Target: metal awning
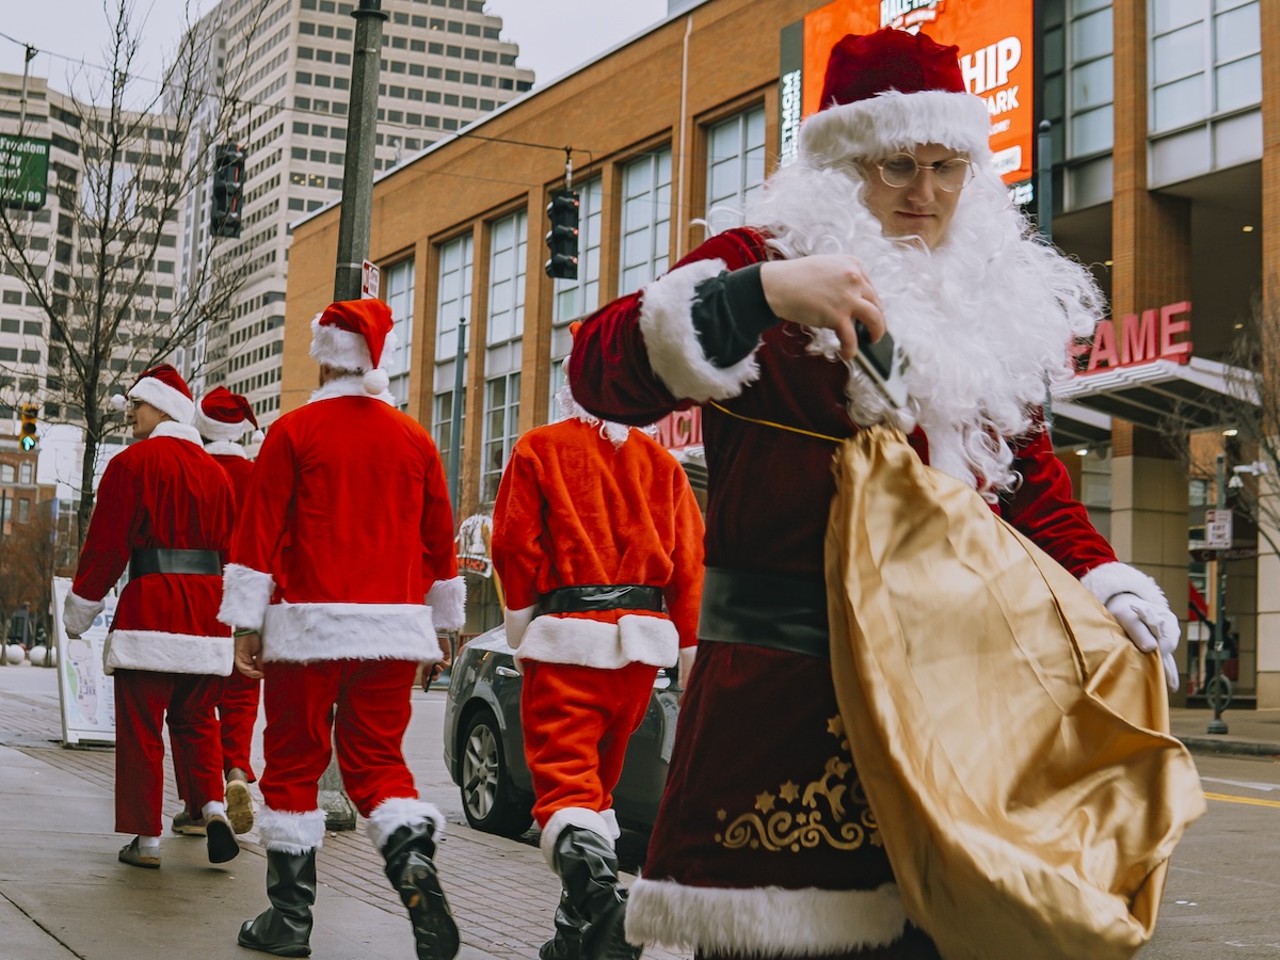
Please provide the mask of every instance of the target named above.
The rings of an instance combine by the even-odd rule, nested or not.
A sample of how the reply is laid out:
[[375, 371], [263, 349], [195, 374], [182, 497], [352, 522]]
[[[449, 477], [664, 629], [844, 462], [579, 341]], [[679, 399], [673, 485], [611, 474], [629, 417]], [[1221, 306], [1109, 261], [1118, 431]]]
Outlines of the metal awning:
[[1058, 417], [1071, 421], [1062, 425], [1067, 429], [1079, 426], [1065, 411], [1077, 406], [1099, 414], [1123, 419], [1156, 430], [1175, 412], [1197, 429], [1225, 426], [1224, 417], [1232, 397], [1258, 404], [1256, 377], [1253, 371], [1194, 356], [1186, 365], [1164, 360], [1077, 376], [1071, 381], [1055, 385], [1053, 389], [1053, 409], [1055, 417], [1055, 442], [1058, 436]]
[[1049, 411], [1052, 418], [1051, 436], [1054, 446], [1074, 446], [1079, 447], [1111, 442], [1112, 417], [1083, 405], [1067, 401], [1059, 401], [1055, 399]]

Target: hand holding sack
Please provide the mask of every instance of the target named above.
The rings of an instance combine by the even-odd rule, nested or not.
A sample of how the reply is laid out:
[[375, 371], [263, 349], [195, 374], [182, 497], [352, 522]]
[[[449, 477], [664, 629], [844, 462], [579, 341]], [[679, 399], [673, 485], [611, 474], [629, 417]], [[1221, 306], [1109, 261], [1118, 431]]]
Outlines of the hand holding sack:
[[1197, 772], [1186, 748], [1168, 734], [1168, 708], [1160, 671], [1148, 652], [1144, 655], [1078, 580], [992, 513], [974, 489], [923, 465], [898, 432], [876, 427], [843, 444], [836, 458], [837, 494], [832, 506], [826, 546], [833, 678], [852, 753], [895, 873], [908, 916], [932, 937], [947, 960], [1037, 957], [1043, 960], [1124, 960], [1152, 935], [1169, 856], [1186, 826], [1205, 810]]

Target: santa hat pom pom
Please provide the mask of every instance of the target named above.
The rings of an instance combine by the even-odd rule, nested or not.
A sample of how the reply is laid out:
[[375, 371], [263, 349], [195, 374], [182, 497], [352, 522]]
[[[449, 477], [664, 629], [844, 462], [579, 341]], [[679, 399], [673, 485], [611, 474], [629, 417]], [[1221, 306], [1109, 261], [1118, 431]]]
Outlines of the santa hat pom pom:
[[123, 394], [115, 394], [110, 397], [109, 403], [112, 409], [117, 412], [122, 412], [126, 409], [127, 403], [127, 397]]
[[372, 395], [377, 395], [386, 391], [389, 386], [389, 375], [379, 367], [365, 372], [362, 378], [363, 385], [366, 392]]
[[265, 438], [265, 432], [260, 428], [255, 430], [251, 436], [250, 442], [256, 444], [262, 443]]

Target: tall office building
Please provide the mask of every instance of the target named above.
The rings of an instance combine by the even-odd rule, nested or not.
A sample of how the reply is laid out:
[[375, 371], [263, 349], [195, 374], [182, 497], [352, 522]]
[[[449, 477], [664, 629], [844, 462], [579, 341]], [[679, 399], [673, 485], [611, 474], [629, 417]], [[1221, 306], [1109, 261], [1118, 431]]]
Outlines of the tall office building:
[[[210, 239], [210, 179], [188, 197], [184, 213], [183, 278], [189, 284], [209, 242], [216, 243], [215, 255], [243, 263], [246, 272], [231, 318], [205, 329], [183, 361], [197, 390], [222, 385], [249, 398], [261, 423], [271, 422], [280, 410], [280, 373], [290, 221], [341, 197], [354, 32], [353, 3], [324, 0], [222, 0], [194, 29], [209, 33], [207, 80], [209, 118], [228, 106], [237, 113], [233, 127], [247, 151], [242, 233], [238, 240]], [[384, 0], [383, 51], [377, 117], [376, 170], [386, 170], [531, 88], [534, 74], [516, 66], [518, 46], [501, 38], [502, 19], [485, 13], [483, 0]], [[193, 134], [192, 149], [211, 166], [215, 144]]]

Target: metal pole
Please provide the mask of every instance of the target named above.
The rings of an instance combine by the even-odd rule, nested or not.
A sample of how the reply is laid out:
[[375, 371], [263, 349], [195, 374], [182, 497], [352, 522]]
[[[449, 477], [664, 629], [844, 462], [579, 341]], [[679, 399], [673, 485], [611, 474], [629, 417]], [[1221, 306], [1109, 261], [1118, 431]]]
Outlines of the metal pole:
[[[1217, 597], [1212, 656], [1215, 673], [1211, 681], [1210, 700], [1214, 710], [1214, 716], [1207, 726], [1207, 734], [1227, 734], [1229, 729], [1221, 715], [1230, 699], [1224, 681], [1223, 667], [1226, 652], [1224, 647], [1225, 633], [1226, 555], [1226, 551], [1220, 551], [1217, 558]], [[1225, 458], [1224, 454], [1219, 454], [1216, 463], [1216, 505], [1218, 510], [1226, 509]]]
[[356, 20], [343, 183], [334, 292], [334, 300], [355, 300], [361, 296], [362, 265], [369, 249], [382, 31], [382, 25], [389, 15], [381, 9], [381, 0], [361, 0], [351, 15]]
[[[1041, 235], [1049, 242], [1052, 238], [1053, 198], [1052, 183], [1052, 133], [1050, 121], [1045, 119], [1039, 123], [1037, 146], [1037, 169], [1035, 186], [1038, 228]], [[1044, 407], [1045, 429], [1051, 433], [1053, 426], [1052, 391], [1046, 380]]]
[[[369, 249], [382, 27], [389, 15], [381, 10], [381, 0], [361, 0], [351, 15], [356, 20], [343, 183], [334, 292], [335, 301], [360, 299], [363, 263]], [[356, 825], [356, 809], [343, 791], [341, 775], [333, 757], [319, 781], [319, 804], [326, 814], [326, 828], [330, 830], [353, 830]]]
[[466, 319], [460, 319], [458, 325], [454, 385], [452, 399], [448, 482], [451, 502], [457, 522], [460, 511], [460, 486], [461, 426], [464, 397], [465, 333]]

